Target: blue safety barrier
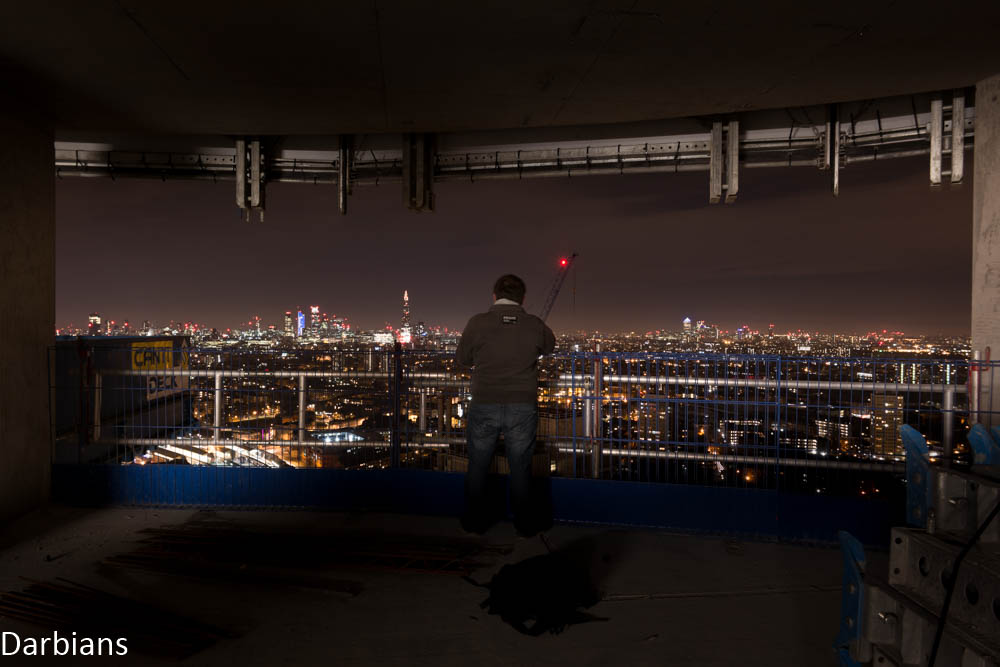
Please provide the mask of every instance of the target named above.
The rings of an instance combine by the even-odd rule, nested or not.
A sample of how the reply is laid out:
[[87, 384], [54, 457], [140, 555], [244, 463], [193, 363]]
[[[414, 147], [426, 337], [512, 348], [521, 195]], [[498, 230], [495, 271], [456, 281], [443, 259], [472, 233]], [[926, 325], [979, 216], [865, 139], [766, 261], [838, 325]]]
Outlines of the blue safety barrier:
[[926, 525], [929, 494], [929, 450], [923, 436], [916, 429], [904, 424], [900, 429], [900, 433], [906, 453], [906, 469], [907, 489], [906, 520], [908, 525], [921, 528]]
[[865, 592], [863, 579], [866, 563], [866, 556], [862, 544], [848, 532], [842, 531], [838, 535], [843, 555], [842, 598], [840, 620], [840, 629], [834, 643], [834, 648], [837, 652], [840, 667], [862, 667], [851, 655], [851, 645], [859, 640], [863, 616]]

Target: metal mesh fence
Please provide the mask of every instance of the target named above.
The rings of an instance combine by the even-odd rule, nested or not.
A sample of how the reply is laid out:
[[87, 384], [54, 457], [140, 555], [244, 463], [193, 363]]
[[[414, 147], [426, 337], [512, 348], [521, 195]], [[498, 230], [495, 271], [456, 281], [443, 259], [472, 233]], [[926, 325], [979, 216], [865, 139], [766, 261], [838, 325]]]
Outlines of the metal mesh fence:
[[[906, 423], [923, 432], [936, 455], [959, 461], [969, 452], [964, 436], [980, 405], [991, 405], [979, 388], [993, 385], [981, 379], [996, 365], [957, 359], [909, 359], [572, 352], [549, 356], [540, 361], [538, 440], [533, 467], [535, 474], [762, 489], [840, 495], [875, 495], [901, 492], [904, 454], [898, 429]], [[404, 467], [461, 472], [467, 468], [466, 419], [471, 398], [468, 372], [457, 367], [451, 352], [378, 347], [351, 350], [256, 347], [191, 347], [185, 336], [120, 340], [114, 338], [69, 340], [54, 347], [52, 393], [56, 461], [65, 463], [368, 468]], [[493, 470], [506, 473], [501, 440]]]

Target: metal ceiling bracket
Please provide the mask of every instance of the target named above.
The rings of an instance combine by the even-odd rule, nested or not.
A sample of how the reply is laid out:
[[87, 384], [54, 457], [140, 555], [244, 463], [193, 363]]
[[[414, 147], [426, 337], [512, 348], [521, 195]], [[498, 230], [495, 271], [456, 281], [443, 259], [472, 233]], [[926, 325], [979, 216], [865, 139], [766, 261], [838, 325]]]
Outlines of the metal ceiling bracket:
[[964, 144], [965, 122], [965, 97], [964, 90], [958, 89], [953, 92], [952, 115], [951, 166], [950, 183], [955, 184], [961, 183], [964, 175]]
[[839, 196], [839, 175], [841, 163], [841, 136], [838, 104], [831, 104], [828, 109], [828, 117], [824, 147], [824, 153], [825, 165], [831, 169], [831, 183], [833, 196]]
[[[963, 89], [957, 89], [952, 92], [951, 106], [945, 105], [941, 93], [937, 93], [931, 98], [929, 127], [930, 147], [930, 184], [935, 187], [942, 184], [945, 175], [951, 184], [961, 184], [964, 175], [965, 93]], [[943, 159], [946, 154], [950, 157], [950, 166], [947, 170], [943, 168]]]
[[732, 203], [736, 201], [739, 189], [739, 120], [729, 120], [726, 136], [726, 171], [727, 177], [723, 187], [726, 191], [725, 203]]
[[723, 192], [725, 192], [724, 203], [733, 203], [737, 198], [739, 187], [739, 122], [734, 119], [724, 124], [719, 121], [713, 122], [710, 138], [709, 169], [710, 175], [710, 203], [718, 203], [723, 200]]
[[721, 122], [713, 122], [712, 126], [710, 142], [709, 170], [710, 180], [710, 193], [709, 202], [715, 204], [721, 202], [722, 190], [722, 156], [723, 150], [722, 143], [723, 139]]
[[259, 216], [259, 220], [263, 222], [265, 193], [263, 155], [259, 139], [237, 139], [234, 162], [236, 181], [236, 202], [239, 208], [243, 210], [245, 220], [250, 221], [252, 212], [256, 211]]
[[935, 187], [941, 184], [942, 169], [941, 168], [943, 145], [943, 101], [938, 93], [932, 99], [930, 104], [931, 112], [929, 127], [930, 143], [930, 184]]
[[352, 191], [351, 172], [353, 160], [353, 138], [347, 135], [342, 135], [339, 140], [338, 155], [338, 209], [341, 215], [347, 215], [347, 200]]
[[409, 133], [402, 136], [402, 161], [403, 203], [408, 209], [418, 211], [434, 211], [433, 179], [435, 159], [434, 138], [432, 134]]

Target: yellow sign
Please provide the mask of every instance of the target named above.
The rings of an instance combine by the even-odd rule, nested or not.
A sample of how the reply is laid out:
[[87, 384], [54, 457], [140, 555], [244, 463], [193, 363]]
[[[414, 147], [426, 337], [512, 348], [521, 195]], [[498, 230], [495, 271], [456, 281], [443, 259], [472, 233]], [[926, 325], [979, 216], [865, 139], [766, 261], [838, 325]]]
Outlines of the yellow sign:
[[131, 368], [136, 371], [178, 371], [170, 374], [158, 373], [145, 378], [147, 399], [160, 398], [174, 394], [188, 388], [188, 374], [181, 372], [188, 369], [188, 357], [186, 347], [174, 349], [174, 341], [133, 342], [131, 348]]
[[133, 370], [166, 370], [174, 367], [174, 350], [172, 341], [155, 341], [151, 342], [132, 342], [131, 361]]

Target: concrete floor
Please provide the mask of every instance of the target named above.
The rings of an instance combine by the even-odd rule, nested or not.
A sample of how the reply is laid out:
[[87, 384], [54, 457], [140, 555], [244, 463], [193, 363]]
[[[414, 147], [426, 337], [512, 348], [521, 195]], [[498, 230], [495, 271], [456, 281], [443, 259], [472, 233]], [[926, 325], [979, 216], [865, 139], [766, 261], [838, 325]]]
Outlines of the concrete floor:
[[[464, 536], [454, 519], [382, 514], [141, 509], [90, 510], [53, 506], [19, 519], [0, 531], [0, 592], [21, 590], [29, 580], [52, 581], [59, 577], [139, 600], [227, 630], [231, 636], [181, 660], [131, 650], [128, 656], [109, 659], [112, 664], [253, 665], [469, 665], [552, 664], [805, 666], [837, 664], [831, 646], [838, 624], [841, 559], [836, 549], [559, 524], [545, 534], [556, 556], [525, 561], [549, 553], [541, 538], [516, 539], [510, 524], [498, 524], [483, 538]], [[525, 596], [540, 591], [543, 597], [575, 594], [556, 582], [566, 572], [582, 573], [604, 597], [585, 611], [604, 620], [568, 625], [560, 632], [529, 636], [479, 607], [490, 593], [457, 575], [345, 562], [318, 563], [310, 545], [345, 536], [354, 544], [370, 539], [437, 540], [490, 548], [474, 557], [483, 564], [470, 575], [475, 582], [488, 582], [503, 564], [523, 564], [510, 572], [530, 579], [516, 584]], [[247, 548], [247, 562], [254, 562], [255, 552], [288, 544], [287, 559], [270, 569], [278, 581], [233, 583], [228, 576], [176, 576], [101, 564], [106, 558], [136, 550], [147, 528], [210, 525], [260, 537], [259, 548]], [[282, 577], [308, 560], [309, 576], [360, 583], [356, 596]], [[14, 631], [22, 638], [51, 636], [52, 630], [0, 616], [0, 631]], [[31, 659], [30, 664], [95, 664], [94, 658]], [[18, 658], [4, 657], [4, 664], [18, 664]]]

